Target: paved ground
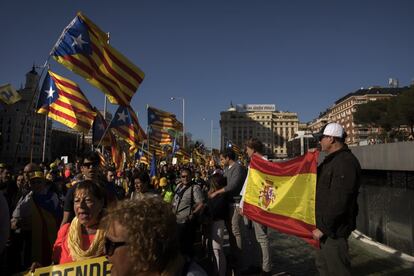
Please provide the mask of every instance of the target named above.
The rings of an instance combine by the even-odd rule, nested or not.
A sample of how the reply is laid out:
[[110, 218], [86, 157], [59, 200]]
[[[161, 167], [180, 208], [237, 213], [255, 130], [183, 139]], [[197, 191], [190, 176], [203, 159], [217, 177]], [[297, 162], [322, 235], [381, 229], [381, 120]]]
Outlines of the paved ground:
[[[399, 257], [400, 253], [396, 252], [390, 253], [378, 248], [378, 246], [361, 241], [358, 237], [351, 236], [349, 240], [350, 251], [352, 266], [352, 275], [384, 275], [397, 276], [414, 275], [414, 262], [405, 260]], [[289, 275], [299, 276], [318, 275], [314, 262], [314, 248], [298, 238], [280, 233], [276, 231], [270, 230], [269, 234], [273, 267], [272, 272], [273, 275], [287, 275], [280, 272], [285, 272]], [[245, 258], [242, 262], [247, 266], [259, 266], [261, 255], [260, 250], [254, 238], [254, 230], [246, 230], [243, 234], [245, 247], [244, 252]], [[228, 243], [225, 246], [226, 251], [230, 250]], [[250, 274], [254, 276], [259, 274]]]
[[[352, 266], [352, 275], [414, 275], [414, 262], [407, 261], [400, 258], [397, 252], [393, 254], [385, 251], [374, 245], [368, 244], [351, 236], [349, 240], [350, 251]], [[295, 276], [306, 275], [318, 275], [314, 263], [314, 251], [312, 247], [308, 245], [300, 239], [273, 231], [270, 234], [271, 249], [273, 268], [273, 274], [283, 271]]]

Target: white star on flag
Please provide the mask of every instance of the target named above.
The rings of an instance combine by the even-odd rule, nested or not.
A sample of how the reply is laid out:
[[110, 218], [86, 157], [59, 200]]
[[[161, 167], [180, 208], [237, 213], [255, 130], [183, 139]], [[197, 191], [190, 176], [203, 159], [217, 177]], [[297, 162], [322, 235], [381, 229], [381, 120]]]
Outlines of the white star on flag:
[[73, 37], [72, 35], [73, 42], [71, 46], [74, 47], [76, 45], [80, 48], [82, 49], [83, 44], [89, 44], [86, 41], [82, 40], [82, 34], [81, 34], [77, 37]]
[[124, 110], [122, 113], [118, 113], [118, 120], [121, 121], [126, 122], [127, 115]]
[[52, 89], [52, 86], [50, 86], [49, 90], [45, 90], [45, 91], [48, 95], [47, 98], [53, 98], [53, 93], [54, 95], [55, 90]]

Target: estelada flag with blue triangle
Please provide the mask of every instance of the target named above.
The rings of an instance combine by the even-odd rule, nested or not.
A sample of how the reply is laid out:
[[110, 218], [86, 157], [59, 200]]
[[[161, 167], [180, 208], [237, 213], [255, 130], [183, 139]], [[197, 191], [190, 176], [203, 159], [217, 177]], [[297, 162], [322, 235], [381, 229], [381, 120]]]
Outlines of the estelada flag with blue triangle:
[[68, 79], [58, 75], [48, 70], [41, 89], [37, 107], [37, 112], [45, 115], [71, 128], [86, 134], [90, 129], [94, 120], [96, 113], [86, 97], [76, 83]]
[[146, 135], [144, 131], [141, 127], [138, 121], [138, 118], [135, 113], [133, 109], [129, 106], [119, 106], [115, 113], [110, 125], [110, 129], [116, 131], [120, 138], [127, 142], [130, 146], [134, 146], [139, 144], [142, 140], [146, 139]]
[[91, 84], [99, 89], [106, 94], [111, 103], [128, 106], [132, 97], [144, 78], [144, 73], [123, 55], [111, 46], [108, 42], [108, 35], [83, 14], [80, 11], [68, 26], [64, 30], [51, 52], [54, 59], [70, 70], [83, 77]]
[[[108, 124], [99, 111], [95, 110], [97, 114], [93, 123], [92, 130], [92, 140], [94, 145], [98, 145], [99, 143], [102, 145], [107, 146], [111, 146], [111, 134], [112, 134], [110, 129], [106, 130], [108, 126]], [[105, 135], [104, 137], [102, 136]]]

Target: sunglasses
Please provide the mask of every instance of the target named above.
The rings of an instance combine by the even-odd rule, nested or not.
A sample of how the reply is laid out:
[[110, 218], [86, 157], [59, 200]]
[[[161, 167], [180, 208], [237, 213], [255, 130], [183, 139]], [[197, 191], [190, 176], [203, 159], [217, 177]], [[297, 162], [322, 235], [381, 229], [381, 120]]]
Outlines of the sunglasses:
[[113, 255], [115, 250], [119, 247], [124, 246], [128, 243], [124, 242], [115, 242], [111, 240], [106, 237], [105, 238], [105, 242], [104, 247], [105, 251], [105, 255], [110, 256], [112, 256]]
[[186, 178], [190, 175], [181, 175], [181, 178]]
[[320, 135], [319, 141], [323, 141], [321, 140], [327, 137], [330, 138], [328, 137], [332, 137], [327, 135], [322, 135], [321, 137]]
[[98, 163], [92, 162], [86, 162], [81, 166], [88, 167], [92, 167], [90, 166], [94, 167], [98, 166]]

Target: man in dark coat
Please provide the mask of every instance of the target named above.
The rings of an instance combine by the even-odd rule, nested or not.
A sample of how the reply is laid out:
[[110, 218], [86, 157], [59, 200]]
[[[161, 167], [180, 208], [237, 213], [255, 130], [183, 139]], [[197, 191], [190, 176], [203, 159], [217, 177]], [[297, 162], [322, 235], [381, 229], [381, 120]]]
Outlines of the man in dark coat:
[[317, 175], [316, 198], [316, 228], [313, 232], [314, 239], [320, 241], [320, 250], [317, 251], [316, 258], [316, 265], [320, 275], [351, 275], [350, 270], [350, 260], [347, 239], [356, 226], [356, 218], [358, 211], [357, 199], [360, 183], [361, 168], [357, 159], [348, 148], [345, 143], [346, 133], [341, 125], [336, 123], [328, 123], [321, 131], [318, 135], [319, 142], [321, 146], [321, 151], [328, 153], [323, 162], [319, 165]]

